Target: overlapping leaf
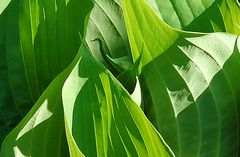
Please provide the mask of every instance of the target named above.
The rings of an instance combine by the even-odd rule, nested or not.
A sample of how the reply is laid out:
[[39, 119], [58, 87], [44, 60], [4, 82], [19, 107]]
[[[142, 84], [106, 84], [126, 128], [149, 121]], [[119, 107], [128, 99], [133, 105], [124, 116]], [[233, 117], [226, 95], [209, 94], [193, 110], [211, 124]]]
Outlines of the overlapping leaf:
[[[87, 43], [92, 53], [96, 59], [102, 63], [110, 70], [112, 74], [118, 78], [118, 79], [131, 94], [136, 84], [136, 75], [134, 71], [133, 73], [132, 67], [134, 66], [133, 63], [128, 39], [122, 11], [121, 2], [120, 0], [94, 0], [94, 7], [90, 15], [90, 19], [87, 28], [86, 37]], [[130, 78], [127, 80], [121, 78]]]
[[[158, 133], [144, 115], [140, 108], [131, 100], [130, 96], [122, 86], [103, 66], [96, 62], [94, 58], [88, 54], [88, 52], [84, 46], [82, 46], [83, 57], [82, 57], [69, 76], [64, 85], [62, 94], [63, 98], [63, 103], [66, 120], [66, 128], [68, 135], [68, 141], [74, 140], [81, 151], [84, 155], [89, 156], [161, 156], [163, 157], [172, 156], [168, 147], [164, 145], [164, 143]], [[76, 156], [80, 153], [75, 154], [76, 146], [69, 143], [71, 155]]]
[[174, 30], [164, 23], [146, 3], [142, 0], [124, 0], [123, 5], [126, 24], [132, 50], [135, 60], [139, 55], [144, 46], [140, 80], [143, 91], [143, 96], [145, 103], [144, 110], [147, 116], [156, 127], [177, 156], [188, 157], [193, 156], [238, 156], [239, 146], [239, 95], [240, 87], [238, 82], [240, 74], [235, 71], [240, 68], [240, 42], [239, 37], [234, 35], [221, 33], [205, 34], [189, 33]]
[[[130, 62], [131, 60], [131, 55], [129, 43], [125, 26], [122, 9], [121, 6], [121, 1], [119, 0], [95, 0], [94, 3], [95, 4], [93, 10], [91, 11], [90, 18], [88, 25], [88, 28], [86, 34], [86, 39], [89, 47], [95, 58], [102, 62], [106, 66], [111, 69], [111, 64], [106, 64], [106, 59], [105, 61], [103, 57], [104, 53], [108, 55], [112, 58], [130, 57], [129, 58]], [[97, 39], [98, 38], [102, 41], [103, 47], [103, 52], [101, 52], [100, 53], [99, 42], [93, 40]]]
[[[237, 36], [219, 33], [211, 34], [204, 34], [188, 33], [174, 30], [159, 19], [160, 17], [172, 26], [186, 30], [210, 32], [215, 31], [225, 31], [239, 34], [239, 8], [236, 1], [230, 0], [202, 0], [176, 1], [148, 0], [149, 4], [155, 9], [155, 13], [143, 0], [123, 0], [127, 28], [134, 60], [140, 59], [140, 81], [145, 104], [144, 111], [148, 117], [174, 151], [177, 156], [237, 156], [239, 147], [239, 83], [240, 75], [236, 72], [240, 67], [240, 41]], [[128, 93], [110, 72], [89, 55], [88, 49], [83, 45], [78, 55], [69, 67], [60, 74], [49, 86], [26, 117], [7, 137], [3, 145], [0, 155], [4, 157], [23, 156], [141, 156], [172, 156], [171, 151], [141, 111], [131, 99]], [[83, 21], [90, 6], [88, 1], [75, 0], [59, 1], [18, 0], [12, 1], [4, 0], [0, 5], [0, 51], [2, 58], [0, 58], [1, 79], [0, 86], [0, 123], [4, 126], [0, 132], [4, 133], [14, 124], [13, 117], [27, 111], [53, 78], [71, 62], [81, 42], [78, 36], [79, 32], [83, 33]], [[135, 78], [136, 70], [127, 75], [130, 69], [138, 66], [132, 64], [128, 40], [122, 15], [121, 4], [120, 0], [96, 0], [94, 9], [91, 14], [86, 36], [88, 44], [96, 59], [106, 63], [110, 70], [115, 69], [126, 82], [126, 86], [134, 86], [135, 81], [128, 81], [128, 76]]]
[[[75, 55], [74, 49], [78, 48], [80, 44], [79, 33], [83, 34], [84, 22], [85, 18], [91, 8], [91, 1], [84, 1], [84, 2], [72, 0], [67, 2], [63, 1], [56, 4], [45, 1], [38, 2], [32, 1], [28, 5], [27, 1], [13, 1], [5, 12], [0, 16], [1, 20], [6, 20], [0, 24], [1, 26], [5, 26], [6, 29], [1, 30], [1, 53], [7, 54], [8, 66], [3, 65], [4, 70], [8, 70], [8, 74], [17, 78], [10, 79], [10, 83], [12, 91], [15, 95], [15, 106], [10, 102], [4, 101], [0, 104], [5, 106], [1, 111], [7, 111], [1, 115], [7, 114], [13, 110], [22, 110], [21, 105], [28, 110], [26, 100], [34, 100], [34, 98], [30, 99], [29, 93], [39, 94], [40, 85], [37, 83], [42, 83], [42, 87], [47, 85], [60, 69], [65, 67], [71, 60], [65, 60], [62, 67], [56, 65], [62, 61], [52, 56], [59, 55], [62, 59], [66, 56], [70, 57]], [[64, 120], [61, 95], [61, 90], [64, 82], [73, 67], [80, 56], [80, 53], [70, 66], [58, 76], [39, 99], [33, 108], [19, 125], [8, 135], [3, 144], [1, 151], [1, 156], [7, 157], [16, 156], [69, 156], [65, 133]], [[2, 119], [8, 123], [18, 121], [20, 119], [15, 119], [11, 121], [6, 117], [1, 116]], [[78, 5], [82, 5], [84, 9], [78, 11]], [[2, 95], [0, 102], [7, 98]], [[30, 82], [23, 84], [29, 79], [34, 79]], [[54, 30], [57, 25], [59, 34]], [[3, 130], [9, 126], [3, 124]], [[35, 69], [38, 65], [43, 69]], [[43, 81], [42, 77], [46, 77], [47, 81]], [[23, 11], [24, 8], [28, 8], [30, 10]], [[67, 22], [66, 25], [62, 25], [62, 22]], [[9, 115], [18, 115], [13, 112]], [[53, 77], [48, 76], [49, 71]], [[0, 136], [4, 137], [6, 131]], [[61, 30], [64, 38], [60, 35]], [[0, 94], [7, 94], [6, 91]], [[56, 45], [61, 43], [60, 47]], [[61, 48], [59, 52], [55, 51]], [[65, 55], [60, 53], [64, 51]], [[71, 24], [71, 28], [67, 27]], [[36, 84], [32, 82], [37, 81]], [[36, 77], [38, 80], [34, 80]], [[7, 87], [7, 83], [4, 85]], [[74, 19], [74, 17], [79, 19]]]
[[[78, 56], [70, 66], [53, 81], [37, 102], [34, 107], [14, 131], [9, 134], [3, 144], [1, 155], [10, 157], [13, 156], [68, 156], [66, 146], [63, 125], [63, 114], [66, 117], [65, 124], [68, 144], [71, 156], [123, 156], [172, 156], [170, 150], [165, 144], [159, 134], [154, 128], [137, 105], [132, 101], [130, 97], [116, 79], [101, 65], [94, 60], [89, 54], [85, 46], [82, 46]], [[83, 53], [83, 57], [79, 57], [80, 53]], [[64, 108], [64, 114], [62, 110], [62, 104]], [[91, 69], [85, 68], [90, 66]], [[64, 86], [62, 91], [63, 82]]]
[[[8, 13], [7, 46], [8, 64], [10, 76], [9, 75], [11, 85], [14, 90], [13, 92], [16, 98], [17, 104], [21, 103], [19, 99], [25, 99], [24, 96], [28, 94], [33, 101], [37, 99], [41, 93], [55, 76], [68, 66], [75, 56], [80, 45], [79, 32], [83, 33], [83, 23], [85, 16], [82, 15], [88, 13], [91, 6], [89, 1], [84, 1], [84, 4], [81, 0], [59, 1], [39, 1], [34, 0], [30, 1], [26, 0], [21, 1], [17, 0], [11, 3], [7, 11]], [[18, 88], [21, 83], [24, 88], [29, 88], [29, 92], [24, 95], [19, 93], [23, 91]]]
[[[54, 78], [54, 77], [69, 65], [75, 56], [80, 44], [79, 32], [83, 34], [83, 24], [86, 14], [91, 10], [91, 1], [72, 0], [66, 1], [62, 0], [58, 1], [32, 0], [13, 0], [8, 6], [3, 8], [2, 6], [7, 5], [6, 1], [1, 2], [1, 7], [6, 10], [0, 15], [1, 41], [1, 48], [0, 50], [3, 67], [3, 76], [1, 75], [0, 81], [5, 87], [1, 88], [1, 103], [0, 105], [2, 113], [0, 120], [5, 123], [1, 128], [1, 138], [3, 138], [7, 132], [5, 131], [11, 129], [23, 118], [33, 105], [40, 95]], [[3, 114], [8, 114], [8, 117]]]
[[237, 1], [233, 0], [146, 0], [148, 3], [163, 20], [171, 26], [175, 28], [198, 32], [213, 32], [218, 31], [228, 32], [236, 34], [240, 34], [238, 27], [240, 23], [240, 7]]
[[3, 143], [0, 156], [5, 157], [21, 157], [30, 156], [39, 157], [60, 156], [64, 157], [69, 156], [65, 130], [64, 123], [64, 116], [62, 103], [62, 99], [61, 95], [62, 87], [69, 74], [77, 62], [80, 57], [80, 54], [78, 54], [72, 64], [58, 76], [54, 80], [44, 92], [34, 106], [27, 115], [22, 121], [6, 138]]

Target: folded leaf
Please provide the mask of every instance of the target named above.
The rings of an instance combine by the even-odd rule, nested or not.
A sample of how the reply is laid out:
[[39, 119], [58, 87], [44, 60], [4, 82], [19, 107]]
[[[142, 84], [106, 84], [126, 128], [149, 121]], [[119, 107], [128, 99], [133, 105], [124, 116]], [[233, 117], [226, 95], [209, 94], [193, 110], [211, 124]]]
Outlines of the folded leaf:
[[166, 142], [174, 152], [176, 156], [190, 157], [195, 156], [238, 156], [239, 144], [239, 114], [240, 108], [239, 104], [240, 86], [239, 82], [240, 76], [238, 70], [240, 67], [240, 41], [238, 36], [224, 33], [201, 34], [177, 31], [165, 24], [143, 0], [123, 0], [123, 5], [126, 24], [132, 50], [135, 59], [140, 54], [142, 46], [144, 47], [140, 78], [140, 82], [144, 101], [144, 110], [147, 116], [163, 137]]
[[[83, 53], [83, 57], [79, 61], [69, 76], [64, 85], [62, 94], [64, 110], [66, 120], [65, 121], [70, 150], [71, 156], [77, 156], [80, 152], [75, 153], [78, 149], [86, 156], [161, 156], [163, 157], [172, 156], [171, 152], [161, 137], [144, 115], [140, 108], [131, 100], [130, 96], [122, 86], [112, 75], [109, 71], [108, 71], [92, 57], [85, 46], [83, 45], [81, 49]], [[72, 140], [78, 145], [71, 145]]]
[[[1, 152], [1, 156], [5, 157], [22, 156], [46, 157], [49, 156], [68, 156], [66, 140], [64, 130], [63, 115], [65, 115], [65, 125], [68, 144], [71, 156], [121, 156], [123, 155], [132, 156], [136, 155], [141, 156], [172, 156], [170, 150], [164, 142], [161, 137], [144, 115], [140, 109], [130, 98], [130, 97], [117, 80], [112, 77], [111, 74], [91, 57], [85, 46], [80, 47], [79, 54], [70, 66], [55, 79], [46, 90], [37, 102], [33, 108], [19, 125], [8, 135], [3, 144]], [[91, 70], [85, 67], [92, 66]], [[64, 112], [63, 114], [62, 105], [64, 106]], [[85, 54], [80, 58], [81, 53]]]
[[103, 60], [103, 56], [101, 56], [101, 53], [99, 47], [98, 42], [93, 42], [94, 39], [99, 38], [103, 43], [104, 48], [104, 52], [112, 58], [117, 58], [125, 56], [128, 56], [131, 60], [131, 56], [129, 43], [125, 26], [122, 9], [121, 6], [121, 1], [119, 0], [95, 0], [94, 3], [94, 7], [90, 15], [90, 18], [86, 35], [86, 39], [89, 47], [95, 58], [96, 58], [103, 63], [107, 63]]

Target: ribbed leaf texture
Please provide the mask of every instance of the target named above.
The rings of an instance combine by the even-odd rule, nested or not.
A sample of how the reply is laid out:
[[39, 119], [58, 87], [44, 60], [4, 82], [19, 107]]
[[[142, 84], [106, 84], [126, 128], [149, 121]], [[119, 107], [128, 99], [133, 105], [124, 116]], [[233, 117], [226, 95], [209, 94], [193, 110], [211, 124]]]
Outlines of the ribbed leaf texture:
[[75, 56], [80, 45], [79, 33], [83, 34], [84, 28], [84, 21], [86, 16], [90, 11], [92, 5], [92, 1], [72, 0], [66, 1], [26, 0], [17, 0], [9, 1], [3, 0], [0, 5], [0, 65], [1, 70], [0, 73], [0, 112], [0, 121], [1, 125], [0, 130], [0, 144], [7, 133], [14, 128], [27, 113], [38, 99], [42, 93], [52, 80], [70, 64]]
[[142, 0], [123, 0], [124, 13], [132, 51], [136, 59], [142, 53], [143, 57], [140, 70], [140, 81], [143, 92], [144, 104], [143, 108], [147, 116], [157, 128], [174, 152], [176, 156], [188, 157], [195, 156], [238, 156], [239, 150], [239, 94], [240, 89], [239, 82], [240, 74], [236, 72], [240, 65], [240, 41], [238, 36], [234, 35], [221, 33], [203, 34], [183, 32], [172, 28], [165, 24], [151, 8]]
[[[165, 143], [160, 135], [144, 115], [140, 108], [131, 100], [130, 96], [124, 89], [120, 83], [100, 64], [92, 57], [86, 47], [82, 45], [77, 56], [70, 66], [57, 77], [46, 90], [37, 102], [34, 107], [20, 124], [8, 135], [3, 144], [1, 155], [10, 157], [15, 156], [42, 156], [40, 157], [49, 156], [121, 156], [161, 156], [165, 157], [174, 155]], [[66, 145], [66, 140], [63, 127], [64, 123], [63, 117], [65, 117], [65, 125], [68, 145]], [[68, 147], [70, 152], [68, 155], [66, 149]], [[87, 68], [89, 65], [91, 69]]]
[[146, 0], [147, 3], [152, 7], [159, 17], [171, 26], [175, 28], [191, 31], [206, 32], [228, 32], [240, 35], [239, 25], [240, 23], [240, 17], [239, 10], [240, 12], [240, 7], [237, 1], [233, 0]]

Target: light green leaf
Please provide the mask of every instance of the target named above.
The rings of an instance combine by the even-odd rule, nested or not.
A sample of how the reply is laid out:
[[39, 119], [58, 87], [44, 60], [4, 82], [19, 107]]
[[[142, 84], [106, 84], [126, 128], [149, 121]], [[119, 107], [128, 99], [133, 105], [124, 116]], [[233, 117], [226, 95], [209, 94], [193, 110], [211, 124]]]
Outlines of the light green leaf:
[[[127, 93], [119, 83], [111, 74], [91, 57], [85, 46], [82, 46], [76, 58], [71, 65], [54, 80], [39, 99], [33, 108], [19, 125], [8, 135], [3, 144], [1, 152], [1, 156], [5, 157], [26, 156], [42, 157], [53, 156], [69, 156], [67, 146], [69, 146], [70, 155], [74, 157], [77, 156], [97, 156], [120, 156], [125, 155], [132, 156], [136, 155], [141, 156], [160, 156], [167, 157], [171, 152], [158, 133], [144, 115], [140, 108], [132, 101]], [[64, 129], [63, 115], [65, 115], [65, 125], [68, 145], [66, 143], [66, 139]], [[90, 70], [85, 66], [92, 66]], [[62, 105], [64, 106], [64, 112], [63, 114]], [[85, 54], [80, 58], [81, 53]]]
[[226, 32], [234, 33], [235, 34], [240, 35], [240, 31], [238, 27], [240, 24], [240, 16], [239, 11], [240, 13], [240, 8], [239, 1], [237, 0], [236, 1], [232, 0], [222, 0], [219, 4], [220, 11], [223, 19], [225, 28], [226, 28]]
[[11, 1], [12, 0], [2, 0], [0, 4], [0, 15], [1, 15], [3, 11], [4, 11]]
[[[170, 25], [173, 27], [181, 29], [181, 28], [185, 28], [189, 25], [195, 20], [199, 20], [196, 18], [198, 17], [210, 8], [211, 6], [215, 1], [215, 0], [166, 0], [167, 1], [161, 0], [146, 0], [150, 6], [154, 9], [159, 16]], [[208, 17], [204, 19], [207, 21], [203, 24], [210, 22]]]
[[236, 0], [146, 0], [146, 1], [164, 21], [174, 28], [182, 29], [191, 31], [206, 32], [215, 32], [224, 31], [236, 34], [240, 34], [240, 33], [236, 26], [240, 24], [240, 8]]
[[166, 50], [176, 41], [179, 35], [176, 31], [172, 29], [162, 21], [158, 17], [150, 7], [144, 2], [142, 0], [138, 3], [132, 0], [128, 2], [123, 1], [123, 8], [125, 12], [125, 19], [130, 43], [133, 57], [135, 61], [139, 58], [142, 53], [141, 65], [140, 63], [140, 68], [147, 64]]
[[195, 156], [238, 156], [239, 144], [239, 121], [240, 101], [239, 97], [240, 86], [239, 82], [240, 76], [237, 72], [240, 67], [240, 41], [238, 36], [229, 34], [220, 33], [204, 34], [190, 33], [175, 30], [164, 23], [149, 6], [144, 0], [123, 0], [124, 14], [133, 55], [135, 59], [140, 54], [142, 46], [144, 47], [140, 78], [140, 82], [144, 101], [144, 110], [147, 116], [163, 137], [166, 142], [174, 152], [176, 156], [190, 157]]
[[68, 140], [74, 140], [78, 146], [69, 144], [71, 153], [74, 157], [78, 155], [74, 152], [78, 147], [85, 156], [160, 156], [164, 157], [172, 156], [168, 147], [167, 147], [159, 134], [147, 119], [139, 107], [131, 100], [130, 96], [122, 86], [112, 75], [112, 74], [96, 61], [89, 53], [86, 47], [82, 45], [83, 56], [74, 68], [66, 81], [64, 85], [62, 94], [64, 110], [66, 121], [65, 119]]

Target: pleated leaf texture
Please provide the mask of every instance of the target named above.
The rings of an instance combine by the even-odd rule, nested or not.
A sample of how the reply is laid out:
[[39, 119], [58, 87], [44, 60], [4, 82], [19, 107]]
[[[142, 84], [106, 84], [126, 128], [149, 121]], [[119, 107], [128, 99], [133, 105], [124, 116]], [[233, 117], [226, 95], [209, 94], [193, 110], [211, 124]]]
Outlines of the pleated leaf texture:
[[240, 72], [240, 7], [239, 2], [234, 0], [84, 0], [1, 0], [0, 5], [0, 137], [1, 157], [83, 157], [119, 157], [123, 156], [160, 157], [238, 157], [240, 153]]
[[[122, 86], [101, 64], [97, 63], [95, 59], [91, 57], [90, 53], [84, 45], [80, 49], [78, 54], [72, 64], [53, 81], [43, 94], [29, 113], [13, 132], [8, 135], [3, 144], [1, 154], [3, 156], [67, 156], [144, 156], [173, 156], [171, 150], [165, 143], [160, 135], [144, 115], [140, 108], [131, 100], [130, 96]], [[91, 65], [91, 69], [85, 68]], [[68, 146], [66, 143], [67, 138]]]
[[143, 108], [147, 116], [157, 129], [174, 152], [176, 156], [188, 157], [195, 156], [238, 156], [239, 150], [239, 83], [240, 74], [237, 72], [240, 67], [240, 41], [237, 35], [222, 33], [215, 33], [205, 34], [185, 32], [173, 29], [164, 23], [152, 9], [142, 0], [124, 0], [123, 5], [128, 33], [133, 55], [137, 57], [142, 54], [140, 81], [145, 101]]
[[[60, 1], [56, 0], [52, 1], [38, 0], [15, 0], [9, 1], [5, 0], [1, 0], [0, 5], [0, 25], [0, 102], [0, 144], [7, 133], [17, 125], [33, 106], [46, 88], [56, 76], [66, 68], [73, 60], [78, 50], [81, 43], [79, 36], [80, 32], [83, 36], [84, 26], [84, 21], [86, 16], [90, 11], [93, 5], [90, 0], [78, 0]], [[1, 8], [6, 8], [3, 12]]]

